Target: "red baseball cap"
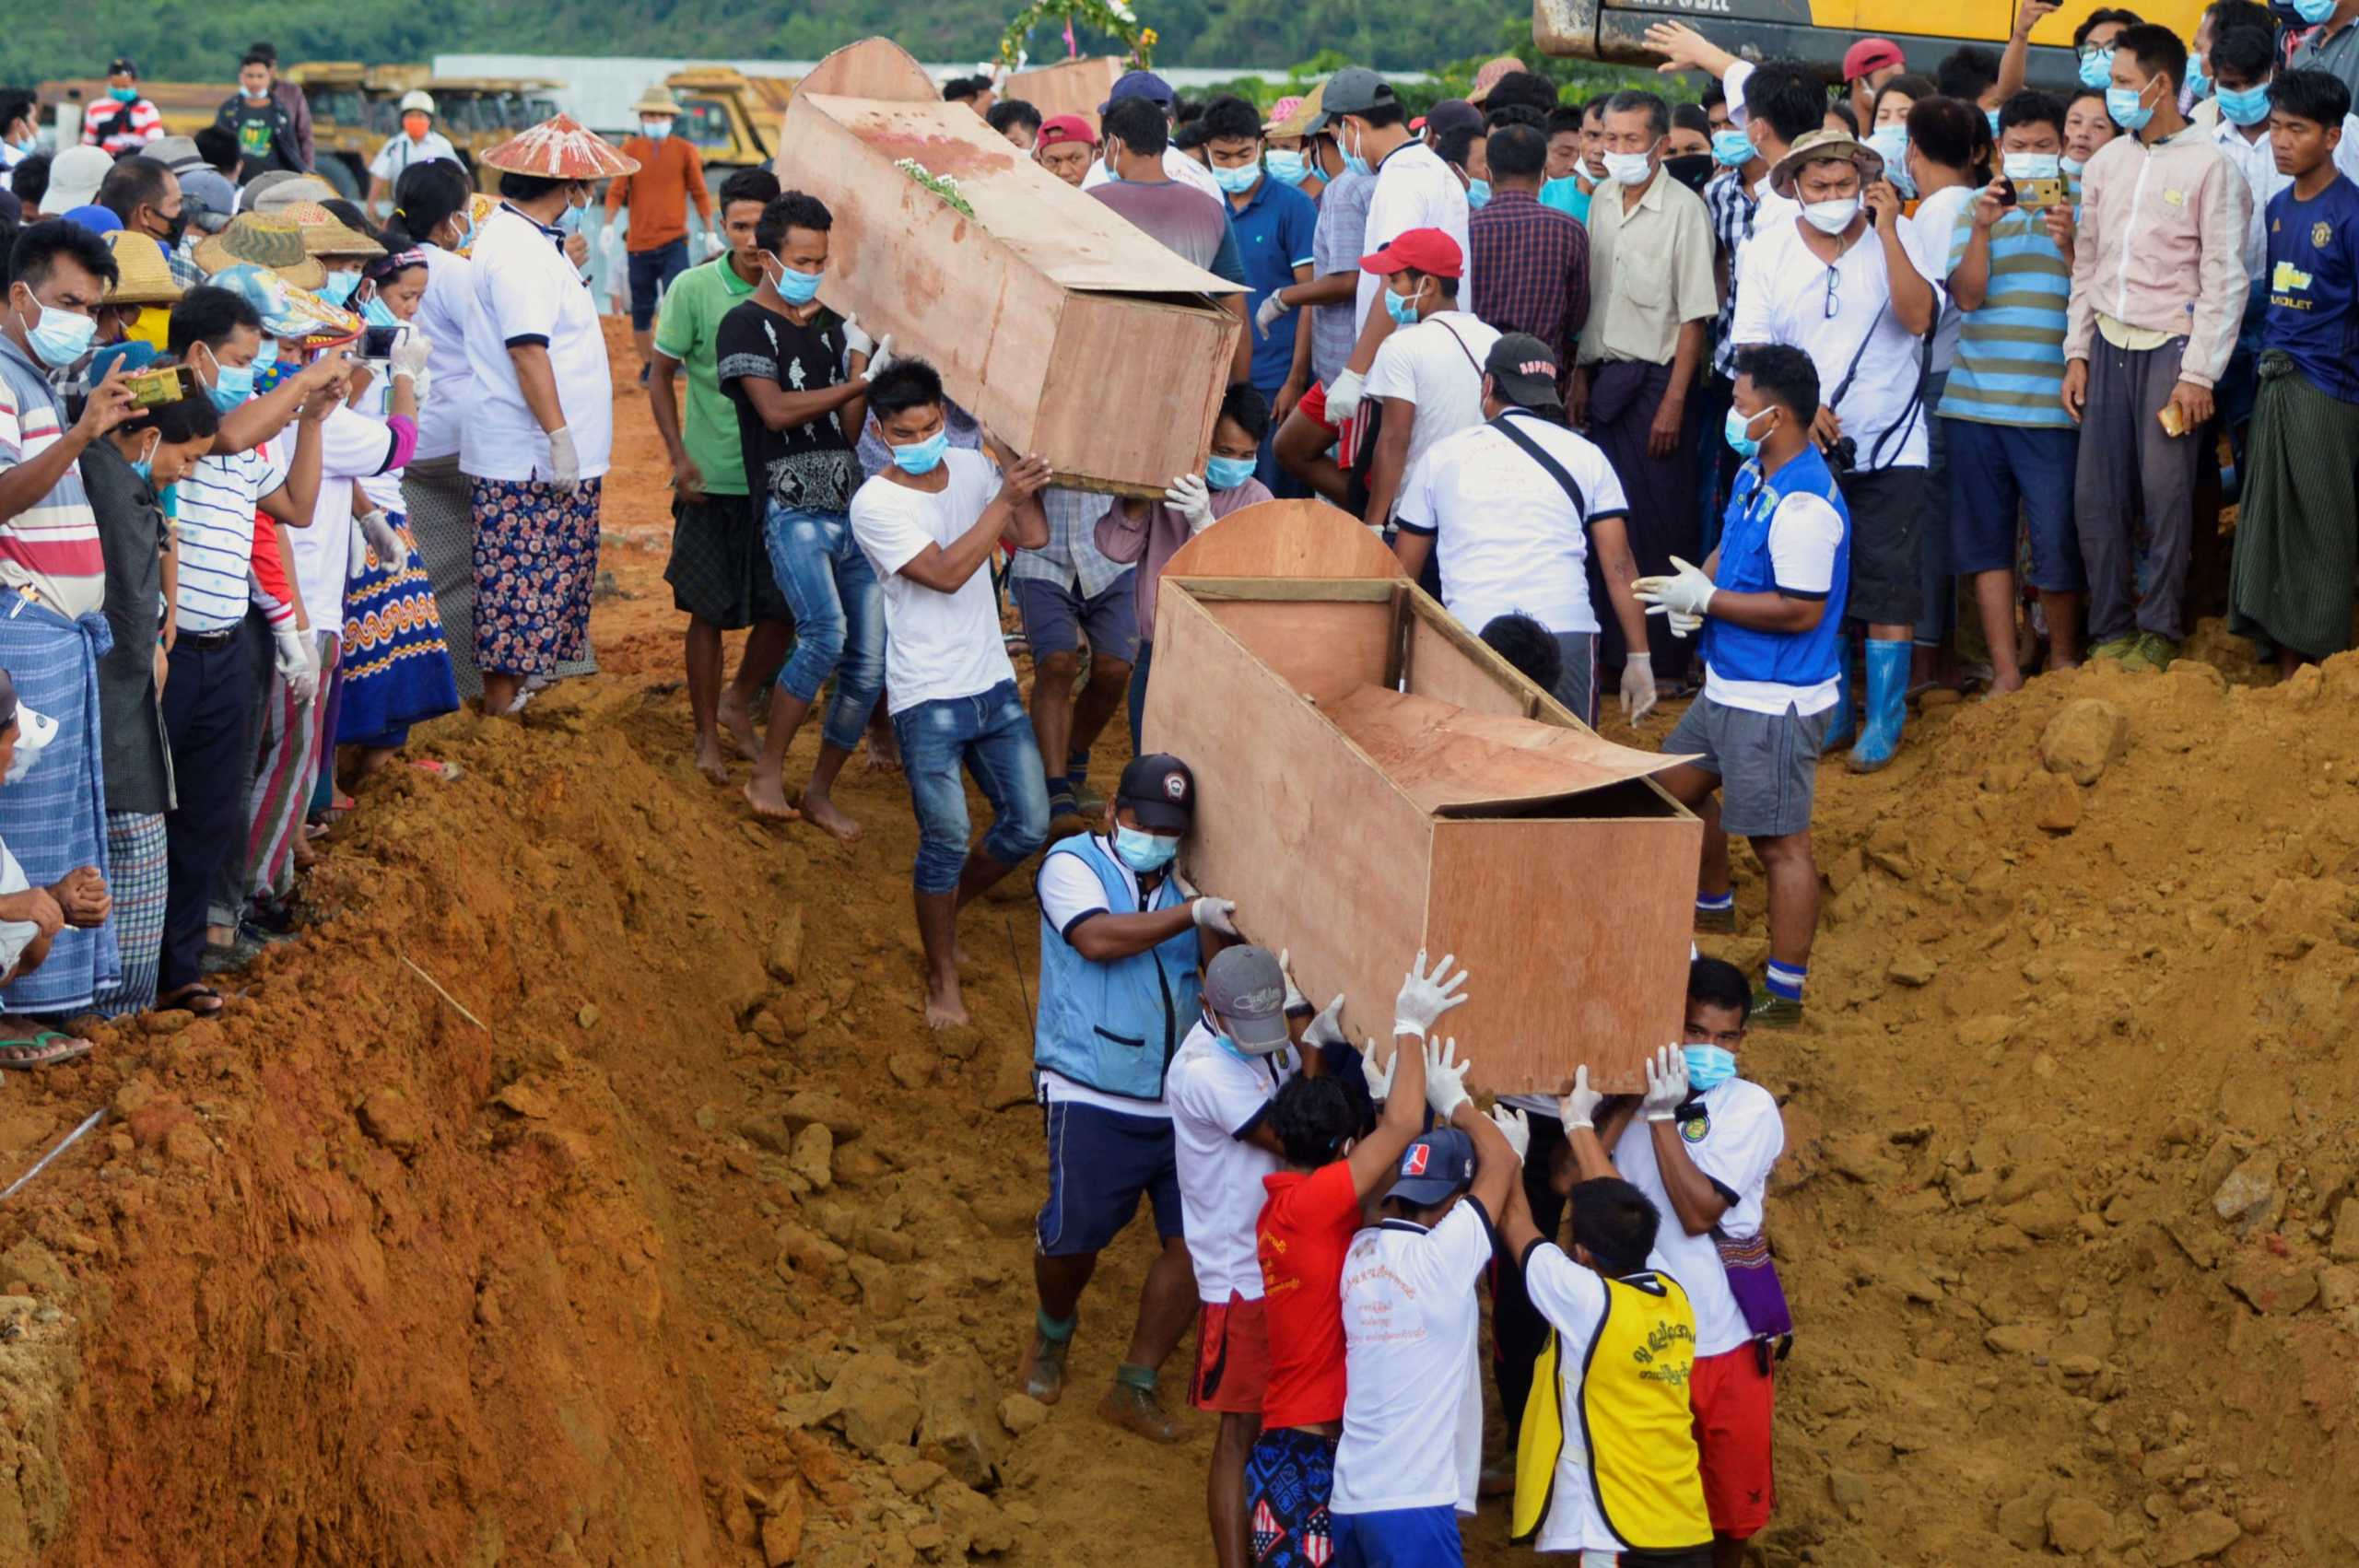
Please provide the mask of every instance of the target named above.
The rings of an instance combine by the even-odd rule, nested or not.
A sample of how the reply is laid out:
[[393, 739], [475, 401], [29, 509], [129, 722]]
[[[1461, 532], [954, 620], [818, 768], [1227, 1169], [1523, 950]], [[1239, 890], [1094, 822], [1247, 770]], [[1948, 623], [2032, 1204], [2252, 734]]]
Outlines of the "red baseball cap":
[[1094, 145], [1097, 139], [1086, 120], [1075, 114], [1062, 114], [1042, 120], [1036, 142], [1036, 146], [1048, 146], [1066, 143], [1078, 143], [1086, 146]]
[[1888, 65], [1905, 65], [1905, 56], [1899, 46], [1891, 41], [1877, 36], [1856, 41], [1848, 47], [1842, 60], [1841, 71], [1843, 81], [1849, 83]]
[[1459, 243], [1441, 228], [1426, 228], [1405, 231], [1378, 252], [1361, 258], [1361, 269], [1382, 276], [1408, 269], [1453, 279], [1462, 276], [1463, 256]]

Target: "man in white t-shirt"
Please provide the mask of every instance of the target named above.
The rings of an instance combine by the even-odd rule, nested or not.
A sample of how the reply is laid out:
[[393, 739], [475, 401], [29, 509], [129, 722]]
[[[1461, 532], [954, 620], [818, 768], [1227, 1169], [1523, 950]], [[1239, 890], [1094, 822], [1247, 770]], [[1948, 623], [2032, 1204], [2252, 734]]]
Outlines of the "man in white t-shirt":
[[1278, 956], [1259, 946], [1238, 945], [1216, 954], [1205, 968], [1202, 1016], [1172, 1061], [1165, 1085], [1172, 1119], [1185, 1235], [1200, 1301], [1196, 1368], [1190, 1402], [1220, 1419], [1207, 1484], [1209, 1515], [1219, 1568], [1248, 1568], [1244, 1468], [1259, 1433], [1269, 1371], [1269, 1340], [1254, 1229], [1265, 1197], [1262, 1178], [1279, 1170], [1283, 1146], [1266, 1118], [1277, 1091], [1300, 1067], [1285, 1016], [1287, 984]]
[[[1867, 721], [1848, 761], [1853, 772], [1875, 771], [1889, 763], [1900, 742], [1914, 632], [1922, 595], [1919, 564], [1931, 418], [1924, 401], [1924, 341], [1943, 309], [1947, 254], [1924, 252], [1874, 150], [1838, 131], [1804, 135], [1770, 172], [1773, 189], [1802, 203], [1800, 217], [1773, 224], [1757, 212], [1754, 238], [1739, 257], [1739, 301], [1731, 331], [1738, 345], [1786, 344], [1803, 348], [1815, 363], [1822, 397], [1813, 436], [1829, 457], [1855, 522], [1848, 614], [1867, 625]], [[1823, 743], [1838, 744], [1848, 729], [1846, 710]]]
[[1767, 1525], [1776, 1504], [1772, 1454], [1774, 1345], [1749, 1323], [1730, 1281], [1721, 1243], [1752, 1244], [1760, 1260], [1750, 1264], [1765, 1282], [1776, 1281], [1762, 1237], [1766, 1181], [1785, 1145], [1781, 1117], [1771, 1092], [1738, 1075], [1738, 1060], [1753, 1004], [1743, 972], [1721, 960], [1700, 957], [1690, 965], [1683, 1047], [1662, 1054], [1647, 1099], [1574, 1108], [1569, 1123], [1587, 1116], [1599, 1125], [1594, 1138], [1572, 1137], [1566, 1160], [1580, 1176], [1618, 1175], [1637, 1188], [1662, 1216], [1648, 1262], [1684, 1287], [1696, 1326], [1690, 1396], [1716, 1561], [1728, 1568], [1743, 1562], [1744, 1543]]
[[[1346, 1348], [1346, 1400], [1333, 1471], [1331, 1514], [1336, 1564], [1455, 1564], [1464, 1560], [1455, 1515], [1475, 1511], [1483, 1423], [1478, 1363], [1480, 1305], [1475, 1287], [1494, 1252], [1494, 1214], [1502, 1211], [1519, 1180], [1521, 1154], [1503, 1128], [1475, 1109], [1462, 1084], [1469, 1063], [1457, 1061], [1450, 1042], [1426, 1048], [1426, 1091], [1429, 1107], [1445, 1125], [1410, 1143], [1380, 1205], [1381, 1223], [1357, 1233], [1344, 1259], [1340, 1292]], [[1526, 1137], [1519, 1113], [1504, 1111], [1506, 1123]]]
[[[1537, 621], [1557, 641], [1561, 670], [1554, 695], [1590, 725], [1597, 721], [1595, 649], [1599, 624], [1590, 595], [1587, 566], [1592, 537], [1614, 614], [1627, 648], [1646, 648], [1644, 613], [1631, 588], [1637, 575], [1626, 535], [1626, 503], [1618, 477], [1598, 446], [1563, 426], [1556, 357], [1538, 337], [1514, 333], [1496, 338], [1485, 359], [1479, 384], [1481, 419], [1435, 442], [1410, 470], [1398, 504], [1395, 550], [1411, 577], [1422, 576], [1429, 558], [1438, 561], [1442, 602], [1461, 623], [1478, 632], [1497, 616], [1519, 612]], [[1656, 696], [1650, 663], [1642, 650], [1625, 659], [1621, 695], [1625, 718], [1633, 722], [1653, 707]], [[1387, 353], [1431, 328], [1430, 322], [1387, 343]]]
[[[892, 451], [892, 465], [863, 484], [850, 506], [852, 532], [882, 584], [886, 628], [886, 680], [890, 709], [921, 834], [914, 872], [916, 914], [927, 962], [926, 1014], [936, 1029], [968, 1024], [956, 958], [957, 913], [1045, 843], [1050, 824], [1044, 771], [1004, 644], [986, 562], [1003, 535], [1019, 547], [1038, 549], [1050, 538], [1039, 495], [1050, 481], [1050, 466], [1037, 454], [1002, 467], [981, 452], [950, 450], [941, 381], [930, 364], [899, 360], [869, 382], [868, 408]], [[996, 813], [993, 825], [971, 852], [963, 767], [969, 768]]]
[[[1469, 252], [1469, 209], [1463, 183], [1436, 152], [1413, 137], [1402, 108], [1391, 87], [1372, 69], [1351, 67], [1335, 73], [1323, 86], [1321, 127], [1333, 133], [1349, 170], [1375, 176], [1364, 228], [1363, 250], [1381, 249], [1413, 229], [1439, 228], [1458, 246], [1461, 259]], [[1393, 329], [1394, 320], [1378, 307], [1385, 280], [1364, 271], [1356, 290], [1356, 341], [1344, 369], [1326, 389], [1326, 417], [1330, 423], [1355, 418], [1378, 347]], [[1473, 298], [1471, 272], [1461, 268], [1460, 286], [1467, 298]]]
[[1177, 756], [1149, 753], [1128, 763], [1097, 832], [1075, 834], [1049, 848], [1037, 874], [1041, 962], [1033, 1059], [1049, 1149], [1049, 1193], [1038, 1219], [1035, 1258], [1036, 1330], [1018, 1376], [1025, 1394], [1050, 1405], [1060, 1400], [1081, 1296], [1102, 1252], [1129, 1224], [1146, 1197], [1161, 1250], [1146, 1272], [1130, 1347], [1098, 1408], [1104, 1419], [1157, 1442], [1176, 1442], [1181, 1434], [1156, 1395], [1157, 1373], [1194, 1320], [1194, 1297], [1165, 1079], [1183, 1037], [1200, 1019], [1199, 971], [1205, 953], [1234, 933], [1234, 903], [1183, 890], [1175, 861], [1197, 802], [1192, 771]]
[[1371, 529], [1390, 528], [1402, 477], [1437, 441], [1482, 420], [1483, 362], [1500, 333], [1461, 307], [1464, 252], [1461, 243], [1438, 228], [1407, 231], [1361, 260], [1362, 275], [1382, 278], [1382, 310], [1397, 328], [1378, 347], [1365, 380], [1365, 397], [1379, 408], [1367, 469], [1367, 500], [1364, 520]]

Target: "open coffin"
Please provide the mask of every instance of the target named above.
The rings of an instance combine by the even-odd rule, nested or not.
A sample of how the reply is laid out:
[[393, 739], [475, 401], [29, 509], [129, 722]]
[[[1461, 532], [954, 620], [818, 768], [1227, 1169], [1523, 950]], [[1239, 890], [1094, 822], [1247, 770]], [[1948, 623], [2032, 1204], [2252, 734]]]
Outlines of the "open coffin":
[[1400, 573], [1390, 553], [1353, 519], [1314, 501], [1281, 501], [1248, 508], [1217, 523], [1173, 556], [1158, 587], [1156, 646], [1144, 732], [1148, 748], [1180, 755], [1196, 773], [1200, 799], [1188, 870], [1202, 886], [1236, 899], [1248, 934], [1290, 950], [1297, 980], [1317, 1001], [1343, 990], [1354, 1036], [1385, 1037], [1402, 968], [1415, 953], [1453, 954], [1470, 973], [1469, 1001], [1444, 1021], [1483, 1086], [1503, 1093], [1560, 1092], [1583, 1062], [1601, 1088], [1640, 1090], [1644, 1055], [1680, 1038], [1701, 825], [1647, 777], [1682, 759], [1606, 743], [1510, 667]]

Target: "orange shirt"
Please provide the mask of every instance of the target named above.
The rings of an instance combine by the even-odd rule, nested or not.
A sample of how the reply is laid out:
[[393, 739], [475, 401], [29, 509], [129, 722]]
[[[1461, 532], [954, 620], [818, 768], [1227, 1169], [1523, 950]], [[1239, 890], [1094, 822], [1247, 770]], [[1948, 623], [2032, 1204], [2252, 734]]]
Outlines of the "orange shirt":
[[658, 142], [642, 135], [629, 137], [623, 152], [640, 165], [637, 174], [616, 177], [609, 185], [604, 205], [610, 216], [627, 204], [632, 212], [626, 243], [632, 253], [651, 251], [686, 236], [687, 206], [691, 200], [709, 228], [713, 226], [713, 200], [707, 188], [701, 158], [693, 143], [675, 133]]

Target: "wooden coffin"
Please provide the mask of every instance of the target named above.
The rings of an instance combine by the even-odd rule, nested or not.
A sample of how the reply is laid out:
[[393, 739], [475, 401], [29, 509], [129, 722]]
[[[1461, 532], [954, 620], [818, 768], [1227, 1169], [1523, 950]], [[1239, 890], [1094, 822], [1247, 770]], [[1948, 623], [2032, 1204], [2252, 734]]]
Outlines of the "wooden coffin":
[[1286, 946], [1303, 990], [1320, 1002], [1342, 990], [1353, 1037], [1389, 1038], [1393, 996], [1413, 955], [1453, 954], [1470, 975], [1467, 1001], [1441, 1027], [1474, 1062], [1473, 1081], [1496, 1093], [1561, 1092], [1584, 1062], [1593, 1083], [1617, 1093], [1641, 1090], [1643, 1056], [1681, 1037], [1701, 825], [1647, 776], [1683, 759], [1607, 743], [1518, 673], [1400, 573], [1390, 552], [1355, 520], [1317, 501], [1272, 501], [1231, 514], [1176, 554], [1161, 579], [1144, 740], [1189, 762], [1200, 790], [1188, 872], [1199, 885], [1237, 900], [1241, 929], [1271, 946]]
[[[1238, 290], [1183, 260], [1098, 202], [1044, 171], [962, 104], [944, 103], [918, 64], [888, 41], [874, 38], [832, 54], [801, 83], [789, 108], [776, 170], [783, 185], [818, 196], [834, 216], [825, 298], [878, 336], [892, 333], [897, 352], [924, 357], [941, 372], [948, 392], [1015, 451], [1046, 457], [1062, 485], [1158, 498], [1173, 474], [1201, 472], [1241, 324], [1211, 298]], [[894, 166], [905, 158], [955, 180], [971, 217]]]
[[1032, 104], [1045, 119], [1062, 114], [1074, 114], [1087, 122], [1094, 137], [1100, 129], [1099, 105], [1108, 101], [1113, 86], [1124, 73], [1125, 62], [1113, 56], [1067, 60], [1015, 73], [1003, 83], [999, 96], [1021, 99]]

